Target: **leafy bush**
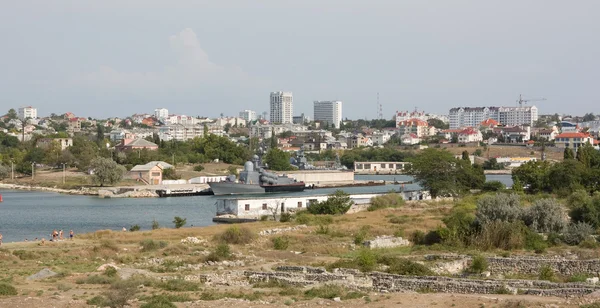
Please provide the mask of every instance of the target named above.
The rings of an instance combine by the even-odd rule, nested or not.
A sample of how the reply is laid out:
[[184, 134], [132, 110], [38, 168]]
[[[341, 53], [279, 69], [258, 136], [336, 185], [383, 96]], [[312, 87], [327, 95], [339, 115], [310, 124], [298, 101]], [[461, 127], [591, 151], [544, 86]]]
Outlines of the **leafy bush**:
[[370, 226], [362, 226], [355, 235], [354, 238], [354, 244], [358, 245], [362, 245], [366, 238], [368, 234]]
[[84, 278], [80, 278], [76, 280], [77, 285], [78, 284], [112, 284], [115, 280], [115, 278], [106, 276], [95, 275], [91, 275]]
[[591, 278], [590, 277], [588, 274], [584, 273], [577, 273], [568, 278], [567, 282], [586, 282], [587, 278]]
[[217, 237], [220, 241], [228, 244], [247, 244], [251, 243], [256, 236], [252, 231], [245, 227], [233, 226], [227, 229], [221, 234]]
[[552, 281], [556, 280], [555, 274], [552, 268], [546, 265], [540, 268], [539, 279], [542, 280]]
[[152, 230], [156, 230], [160, 228], [160, 225], [158, 221], [154, 219], [152, 222], [152, 227], [151, 225]]
[[260, 217], [260, 221], [267, 221], [269, 219], [269, 215], [263, 215]]
[[104, 272], [104, 276], [105, 275], [112, 278], [116, 277], [118, 272], [116, 268], [112, 266], [107, 266]]
[[137, 224], [132, 226], [131, 226], [129, 230], [131, 232], [139, 231], [142, 228]]
[[155, 241], [151, 239], [145, 239], [140, 242], [140, 244], [143, 252], [153, 251], [159, 249], [164, 248], [168, 246], [168, 242], [164, 241]]
[[593, 249], [598, 248], [598, 242], [595, 238], [591, 237], [589, 237], [587, 238], [581, 242], [580, 242], [578, 246], [581, 248]]
[[163, 295], [156, 295], [152, 297], [146, 303], [141, 305], [140, 308], [176, 308], [177, 306], [170, 301], [169, 298]]
[[338, 215], [345, 214], [350, 208], [352, 204], [349, 194], [348, 194], [341, 190], [337, 190], [334, 194], [329, 195], [327, 200], [320, 202], [313, 202], [308, 206], [307, 211], [312, 214], [321, 215], [325, 214], [334, 215]]
[[88, 300], [87, 301], [86, 303], [91, 306], [101, 307], [105, 307], [109, 305], [106, 302], [106, 301], [105, 297], [98, 295], [97, 295]]
[[329, 226], [325, 225], [319, 225], [317, 229], [315, 231], [316, 234], [326, 235], [330, 233], [330, 231]]
[[377, 264], [378, 255], [371, 250], [365, 248], [360, 250], [358, 255], [355, 260], [358, 266], [361, 271], [366, 272], [374, 270]]
[[309, 299], [316, 298], [333, 299], [337, 297], [343, 300], [347, 300], [360, 298], [366, 295], [360, 292], [350, 291], [346, 290], [344, 287], [337, 285], [327, 284], [322, 286], [312, 288], [304, 292], [305, 298]]
[[224, 260], [230, 259], [231, 257], [231, 252], [230, 247], [226, 244], [223, 243], [218, 245], [217, 246], [214, 251], [209, 254], [206, 258], [206, 261], [210, 261], [217, 262]]
[[195, 166], [194, 166], [193, 170], [199, 172], [203, 171], [204, 170], [204, 166], [200, 164]]
[[423, 243], [425, 238], [425, 233], [421, 230], [416, 230], [411, 234], [410, 239], [410, 240], [413, 244], [418, 245]]
[[187, 220], [186, 218], [182, 218], [178, 216], [175, 216], [173, 222], [174, 224], [177, 229], [182, 227], [186, 224]]
[[285, 250], [288, 248], [289, 244], [289, 238], [288, 238], [284, 236], [279, 236], [281, 237], [276, 237], [272, 239], [274, 249], [277, 250]]
[[511, 223], [499, 221], [493, 221], [495, 222], [490, 222], [484, 225], [481, 231], [475, 237], [473, 241], [474, 245], [483, 250], [488, 250], [496, 248], [507, 250], [520, 249], [524, 247], [527, 228], [520, 222]]
[[477, 208], [476, 217], [479, 224], [483, 225], [497, 221], [513, 223], [520, 220], [523, 211], [520, 202], [519, 195], [513, 194], [497, 194], [492, 196], [485, 196], [479, 199], [477, 203]]
[[578, 245], [595, 232], [594, 228], [590, 224], [583, 222], [576, 223], [570, 223], [563, 234], [562, 239], [566, 244], [571, 245]]
[[463, 245], [468, 243], [469, 239], [476, 231], [474, 221], [475, 223], [475, 216], [472, 211], [464, 207], [454, 207], [450, 214], [442, 219], [447, 228], [447, 232], [440, 234], [444, 243], [455, 246]]
[[181, 279], [170, 279], [158, 285], [158, 287], [167, 291], [183, 292], [186, 291], [197, 291], [199, 288], [199, 284], [195, 282], [185, 280]]
[[525, 248], [532, 250], [536, 253], [543, 253], [547, 250], [548, 245], [544, 240], [543, 236], [539, 234], [529, 230], [524, 230], [526, 231], [525, 240]]
[[370, 206], [366, 209], [369, 211], [374, 211], [379, 209], [388, 208], [396, 208], [401, 206], [405, 204], [404, 198], [400, 195], [394, 192], [379, 196], [372, 197]]
[[292, 220], [293, 216], [291, 213], [285, 212], [283, 213], [281, 213], [279, 221], [282, 222], [290, 222]]
[[15, 287], [7, 283], [0, 282], [0, 296], [11, 296], [18, 295], [18, 293]]
[[567, 224], [562, 206], [554, 199], [542, 199], [534, 202], [533, 205], [525, 210], [523, 215], [523, 219], [526, 225], [534, 231], [546, 233], [551, 232], [555, 232], [559, 233], [563, 231]]
[[469, 265], [468, 271], [471, 273], [481, 274], [483, 272], [487, 270], [488, 266], [488, 262], [486, 258], [480, 255], [476, 255], [473, 259], [470, 266]]
[[499, 181], [488, 181], [483, 184], [483, 191], [490, 192], [495, 192], [502, 191], [506, 190], [506, 185]]

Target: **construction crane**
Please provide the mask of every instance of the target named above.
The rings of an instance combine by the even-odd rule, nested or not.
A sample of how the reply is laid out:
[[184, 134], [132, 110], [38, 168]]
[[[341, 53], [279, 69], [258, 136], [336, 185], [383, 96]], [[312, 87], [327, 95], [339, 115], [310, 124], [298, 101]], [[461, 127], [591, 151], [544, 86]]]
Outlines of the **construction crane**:
[[517, 99], [517, 103], [519, 104], [519, 107], [522, 107], [523, 105], [523, 103], [538, 101], [545, 101], [546, 99], [546, 98], [528, 99], [523, 99], [522, 95], [520, 93], [518, 101]]

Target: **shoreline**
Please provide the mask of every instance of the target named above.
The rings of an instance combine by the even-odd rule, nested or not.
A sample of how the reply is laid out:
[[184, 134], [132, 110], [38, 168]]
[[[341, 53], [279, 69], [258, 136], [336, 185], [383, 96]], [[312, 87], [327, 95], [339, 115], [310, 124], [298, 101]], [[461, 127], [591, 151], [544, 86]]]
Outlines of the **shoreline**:
[[61, 193], [59, 194], [76, 195], [98, 196], [98, 191], [90, 189], [85, 188], [77, 189], [63, 189], [51, 187], [37, 186], [26, 185], [16, 184], [0, 183], [0, 189], [15, 190], [37, 191], [50, 192]]

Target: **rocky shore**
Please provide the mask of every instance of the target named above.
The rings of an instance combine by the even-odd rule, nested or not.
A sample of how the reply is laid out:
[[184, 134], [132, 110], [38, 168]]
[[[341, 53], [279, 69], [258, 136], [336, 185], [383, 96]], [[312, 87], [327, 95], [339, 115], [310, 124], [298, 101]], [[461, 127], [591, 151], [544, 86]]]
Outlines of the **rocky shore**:
[[54, 187], [35, 186], [14, 184], [0, 183], [0, 189], [18, 190], [37, 191], [52, 192], [64, 194], [75, 195], [83, 195], [98, 196], [98, 190], [83, 187], [79, 189], [62, 189]]

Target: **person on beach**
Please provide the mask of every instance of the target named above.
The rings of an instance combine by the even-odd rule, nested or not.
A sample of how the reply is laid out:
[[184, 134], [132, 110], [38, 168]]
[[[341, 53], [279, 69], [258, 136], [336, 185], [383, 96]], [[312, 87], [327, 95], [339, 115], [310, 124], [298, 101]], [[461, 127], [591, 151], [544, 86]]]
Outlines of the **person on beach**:
[[55, 241], [57, 240], [58, 234], [57, 230], [55, 228], [52, 233], [52, 240]]
[[62, 228], [59, 232], [59, 239], [62, 240], [64, 239], [63, 235], [63, 231]]
[[74, 236], [74, 234], [73, 230], [70, 230], [69, 235], [70, 240], [73, 240]]
[[2, 244], [3, 237], [1, 233], [0, 234], [0, 247]]
[[122, 229], [123, 232], [126, 232], [127, 230], [124, 226]]

